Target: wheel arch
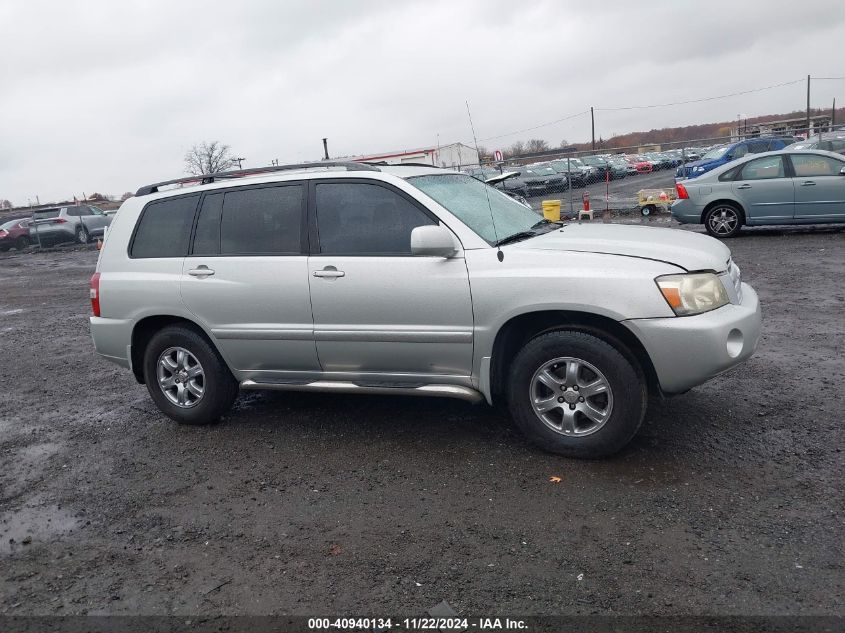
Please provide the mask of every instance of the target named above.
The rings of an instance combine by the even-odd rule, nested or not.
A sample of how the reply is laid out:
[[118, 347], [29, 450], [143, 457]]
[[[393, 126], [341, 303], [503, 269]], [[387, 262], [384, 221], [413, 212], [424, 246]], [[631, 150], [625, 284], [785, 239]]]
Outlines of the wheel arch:
[[188, 327], [204, 338], [219, 353], [217, 346], [205, 330], [195, 322], [182, 316], [170, 315], [152, 315], [140, 319], [133, 327], [131, 338], [131, 364], [133, 373], [138, 383], [144, 384], [143, 367], [143, 359], [146, 348], [153, 336], [162, 329], [169, 326], [178, 325]]
[[742, 224], [747, 224], [747, 218], [745, 210], [742, 204], [733, 199], [721, 198], [710, 202], [706, 205], [702, 211], [699, 223], [704, 224], [707, 213], [716, 206], [723, 204], [729, 205], [735, 208], [739, 211]]
[[494, 340], [490, 365], [490, 397], [494, 405], [503, 402], [509, 364], [521, 347], [530, 340], [547, 332], [559, 330], [572, 330], [590, 334], [614, 346], [642, 373], [646, 381], [649, 393], [660, 394], [659, 382], [655, 368], [647, 351], [635, 334], [618, 321], [606, 316], [587, 312], [559, 310], [544, 310], [519, 314], [506, 321], [499, 329]]

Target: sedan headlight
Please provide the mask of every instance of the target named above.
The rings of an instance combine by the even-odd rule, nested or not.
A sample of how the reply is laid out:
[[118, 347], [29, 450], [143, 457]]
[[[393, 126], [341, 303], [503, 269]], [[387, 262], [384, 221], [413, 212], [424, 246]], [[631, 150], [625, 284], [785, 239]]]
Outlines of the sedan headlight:
[[702, 166], [696, 166], [693, 170], [693, 171], [698, 173], [706, 171], [704, 170], [706, 169]]
[[729, 303], [729, 297], [719, 277], [712, 273], [692, 273], [660, 276], [655, 280], [664, 298], [677, 316], [690, 316], [714, 310]]

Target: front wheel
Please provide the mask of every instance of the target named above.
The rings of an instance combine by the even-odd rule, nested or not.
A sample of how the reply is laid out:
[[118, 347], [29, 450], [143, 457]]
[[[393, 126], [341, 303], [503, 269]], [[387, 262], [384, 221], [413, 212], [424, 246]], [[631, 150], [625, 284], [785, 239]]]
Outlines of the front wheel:
[[705, 228], [711, 236], [719, 238], [728, 238], [736, 236], [740, 231], [742, 227], [742, 219], [740, 211], [736, 206], [726, 203], [722, 203], [717, 205], [708, 211], [704, 219]]
[[514, 421], [529, 440], [545, 450], [570, 457], [595, 458], [613, 454], [625, 446], [636, 433], [644, 417], [647, 400], [647, 392], [643, 374], [615, 347], [593, 335], [575, 331], [557, 331], [544, 334], [528, 342], [517, 354], [511, 366], [508, 389], [509, 408]]
[[208, 424], [217, 421], [230, 407], [238, 394], [238, 385], [225, 363], [209, 342], [195, 330], [184, 326], [170, 326], [161, 330], [153, 336], [145, 351], [144, 360], [144, 379], [150, 395], [160, 410], [178, 423], [194, 425]]
[[90, 240], [89, 235], [85, 227], [79, 226], [75, 232], [75, 238], [76, 242], [81, 244], [85, 244]]

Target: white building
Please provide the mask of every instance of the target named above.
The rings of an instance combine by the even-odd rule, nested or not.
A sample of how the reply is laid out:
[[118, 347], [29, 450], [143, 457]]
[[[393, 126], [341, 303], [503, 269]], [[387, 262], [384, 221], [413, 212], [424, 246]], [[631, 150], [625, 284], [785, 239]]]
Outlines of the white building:
[[353, 157], [352, 160], [375, 162], [384, 162], [390, 164], [417, 163], [429, 164], [434, 166], [459, 169], [465, 166], [479, 165], [479, 155], [475, 149], [461, 143], [454, 143], [448, 145], [427, 147], [365, 155]]

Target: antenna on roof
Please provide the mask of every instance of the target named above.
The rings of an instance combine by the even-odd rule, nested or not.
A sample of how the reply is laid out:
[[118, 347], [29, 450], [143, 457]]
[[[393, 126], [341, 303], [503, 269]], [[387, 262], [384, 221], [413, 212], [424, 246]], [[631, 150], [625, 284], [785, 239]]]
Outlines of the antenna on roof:
[[[498, 243], [499, 241], [497, 230], [495, 224], [495, 220], [489, 196], [488, 185], [485, 184], [485, 189], [484, 189], [491, 218], [492, 225], [496, 242], [497, 252], [497, 258], [500, 262], [504, 260], [504, 255]], [[470, 110], [467, 99], [466, 106], [474, 143], [480, 166], [481, 158]]]

